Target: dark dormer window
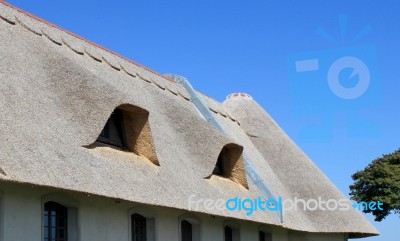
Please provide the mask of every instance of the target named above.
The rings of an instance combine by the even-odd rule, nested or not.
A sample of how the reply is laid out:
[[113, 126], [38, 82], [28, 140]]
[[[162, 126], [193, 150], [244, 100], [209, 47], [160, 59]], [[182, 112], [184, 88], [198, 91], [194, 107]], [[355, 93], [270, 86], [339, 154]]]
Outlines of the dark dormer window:
[[111, 148], [117, 151], [123, 151], [126, 153], [132, 153], [143, 158], [147, 159], [154, 164], [158, 166], [159, 164], [156, 153], [153, 139], [149, 121], [149, 113], [148, 111], [137, 106], [127, 104], [123, 104], [114, 109], [101, 131], [95, 142], [85, 147], [90, 149], [103, 148]]
[[213, 171], [213, 174], [224, 177], [230, 177], [235, 168], [235, 165], [239, 164], [242, 160], [242, 153], [243, 149], [242, 147], [235, 144], [228, 144], [224, 146], [219, 155]]
[[122, 110], [118, 109], [115, 109], [113, 113], [112, 113], [100, 134], [97, 140], [99, 142], [110, 145], [118, 147], [122, 149], [126, 149], [127, 148], [124, 130], [124, 124], [123, 120], [124, 118]]
[[244, 148], [236, 144], [231, 143], [224, 146], [221, 151], [218, 157], [212, 174], [215, 175], [220, 176], [224, 178], [228, 178], [235, 182], [240, 184], [246, 188], [248, 188], [244, 166], [242, 153]]

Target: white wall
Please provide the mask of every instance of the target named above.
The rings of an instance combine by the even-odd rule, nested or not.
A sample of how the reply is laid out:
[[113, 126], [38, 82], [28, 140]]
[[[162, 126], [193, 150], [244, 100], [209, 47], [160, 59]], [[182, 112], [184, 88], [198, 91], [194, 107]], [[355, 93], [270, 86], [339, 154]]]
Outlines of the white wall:
[[41, 219], [42, 215], [41, 208], [41, 199], [29, 192], [22, 192], [16, 189], [11, 189], [3, 190], [3, 199], [2, 203], [3, 207], [3, 223], [2, 227], [3, 233], [3, 241], [22, 240], [20, 241], [27, 240], [37, 241], [41, 240], [41, 233], [42, 229], [41, 224]]
[[0, 228], [1, 237], [0, 241], [42, 241], [42, 213], [43, 203], [52, 200], [60, 203], [69, 208], [77, 208], [78, 212], [77, 223], [78, 227], [77, 232], [78, 241], [130, 241], [130, 213], [140, 211], [142, 215], [151, 216], [155, 218], [156, 241], [180, 241], [179, 220], [188, 217], [200, 223], [200, 241], [223, 241], [224, 225], [229, 223], [240, 229], [240, 241], [258, 241], [258, 232], [261, 230], [272, 233], [273, 241], [344, 241], [344, 234], [315, 234], [295, 232], [289, 232], [282, 228], [247, 222], [241, 222], [203, 214], [192, 214], [174, 209], [154, 207], [77, 193], [60, 191], [53, 189], [20, 184], [0, 183], [0, 198], [2, 221]]

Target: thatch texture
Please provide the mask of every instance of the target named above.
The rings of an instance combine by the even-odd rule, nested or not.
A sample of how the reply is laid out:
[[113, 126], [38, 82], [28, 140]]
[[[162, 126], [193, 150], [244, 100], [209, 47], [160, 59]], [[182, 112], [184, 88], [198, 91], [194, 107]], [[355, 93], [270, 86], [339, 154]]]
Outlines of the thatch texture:
[[[271, 118], [250, 98], [232, 98], [222, 104], [204, 96], [210, 108], [230, 133], [230, 137], [226, 137], [208, 124], [199, 115], [183, 87], [153, 72], [70, 34], [18, 11], [4, 3], [0, 3], [0, 107], [0, 132], [3, 142], [1, 146], [0, 179], [13, 182], [30, 183], [34, 185], [53, 187], [171, 208], [187, 209], [189, 196], [195, 194], [200, 198], [219, 198], [226, 199], [234, 197], [257, 198], [259, 194], [253, 183], [248, 182], [249, 189], [227, 178], [211, 176], [219, 154], [226, 144], [235, 143], [244, 147], [244, 151], [276, 195], [284, 197], [315, 198], [319, 196], [330, 198], [344, 197], [295, 144], [291, 141]], [[330, 232], [349, 233], [368, 236], [378, 232], [358, 212], [289, 212], [284, 215], [284, 223], [280, 224], [274, 213], [257, 212], [247, 217], [244, 212], [210, 211], [203, 208], [199, 212], [282, 226], [290, 229], [312, 232]], [[148, 121], [141, 123], [145, 131], [136, 135], [151, 135], [147, 142], [142, 143], [135, 152], [144, 155], [148, 152], [152, 155], [150, 162], [133, 153], [120, 151], [104, 146], [85, 148], [95, 141], [113, 110], [120, 106], [136, 106], [149, 112]]]

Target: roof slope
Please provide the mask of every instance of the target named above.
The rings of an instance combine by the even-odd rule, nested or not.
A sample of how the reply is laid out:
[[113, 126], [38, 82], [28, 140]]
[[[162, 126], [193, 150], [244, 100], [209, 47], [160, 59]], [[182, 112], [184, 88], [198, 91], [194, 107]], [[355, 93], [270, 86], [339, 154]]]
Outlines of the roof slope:
[[[209, 179], [220, 151], [227, 143], [237, 143], [243, 146], [248, 157], [267, 182], [274, 193], [285, 198], [315, 198], [319, 196], [330, 198], [344, 197], [317, 168], [254, 101], [248, 98], [231, 98], [223, 104], [204, 96], [212, 111], [231, 134], [227, 138], [205, 122], [198, 114], [187, 93], [183, 87], [157, 74], [106, 50], [32, 17], [4, 3], [0, 3], [0, 55], [8, 57], [0, 59], [0, 132], [3, 142], [0, 146], [1, 159], [0, 167], [6, 174], [0, 174], [2, 180], [60, 188], [160, 206], [184, 209], [188, 208], [187, 198], [194, 193], [200, 198], [219, 198], [226, 199], [234, 197], [257, 198], [260, 194], [251, 182], [248, 189], [226, 179], [213, 176]], [[160, 167], [156, 166], [132, 154], [107, 148], [88, 149], [84, 147], [94, 142], [113, 110], [123, 104], [135, 105], [150, 112], [149, 122]], [[247, 217], [244, 212], [209, 210], [202, 208], [199, 212], [282, 226], [291, 229], [312, 232], [335, 232], [357, 234], [363, 236], [373, 235], [377, 232], [362, 215], [355, 211], [343, 212], [288, 212], [284, 214], [285, 223], [281, 224], [272, 212], [257, 212]], [[249, 137], [248, 133], [253, 134], [258, 137]]]

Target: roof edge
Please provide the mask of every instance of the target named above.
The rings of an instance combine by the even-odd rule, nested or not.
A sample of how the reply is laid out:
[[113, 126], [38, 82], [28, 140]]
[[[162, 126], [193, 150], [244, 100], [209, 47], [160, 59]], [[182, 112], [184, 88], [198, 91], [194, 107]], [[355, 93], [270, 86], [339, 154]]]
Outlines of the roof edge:
[[35, 20], [45, 24], [56, 29], [74, 37], [91, 45], [107, 52], [122, 59], [143, 69], [157, 75], [158, 76], [167, 80], [175, 83], [175, 81], [153, 70], [123, 56], [105, 47], [95, 43], [76, 34], [60, 27], [45, 20], [32, 14], [21, 9], [3, 0], [0, 0], [0, 3], [19, 12], [20, 13], [25, 15]]

